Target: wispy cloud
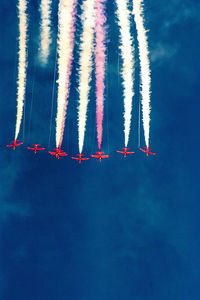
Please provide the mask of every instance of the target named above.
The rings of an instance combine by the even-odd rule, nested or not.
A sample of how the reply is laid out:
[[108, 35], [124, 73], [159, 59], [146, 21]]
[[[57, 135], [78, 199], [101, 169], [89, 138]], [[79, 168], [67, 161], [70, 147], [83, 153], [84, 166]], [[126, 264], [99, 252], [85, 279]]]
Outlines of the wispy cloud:
[[176, 55], [180, 48], [180, 45], [176, 43], [173, 45], [167, 44], [169, 43], [163, 43], [159, 42], [154, 45], [153, 46], [151, 50], [150, 55], [151, 62], [165, 63], [163, 62], [168, 59], [174, 57], [172, 56]]
[[178, 54], [182, 46], [179, 40], [178, 34], [176, 41], [172, 36], [182, 28], [186, 26], [186, 23], [193, 22], [200, 22], [200, 17], [199, 13], [200, 9], [200, 4], [192, 5], [191, 1], [185, 1], [184, 3], [180, 0], [171, 0], [170, 2], [166, 2], [165, 5], [161, 6], [155, 3], [148, 8], [148, 11], [151, 11], [151, 15], [149, 15], [150, 21], [150, 29], [152, 25], [156, 33], [155, 35], [151, 36], [152, 41], [150, 54], [151, 62], [156, 63], [160, 65], [167, 61], [171, 64], [174, 63], [172, 59]]

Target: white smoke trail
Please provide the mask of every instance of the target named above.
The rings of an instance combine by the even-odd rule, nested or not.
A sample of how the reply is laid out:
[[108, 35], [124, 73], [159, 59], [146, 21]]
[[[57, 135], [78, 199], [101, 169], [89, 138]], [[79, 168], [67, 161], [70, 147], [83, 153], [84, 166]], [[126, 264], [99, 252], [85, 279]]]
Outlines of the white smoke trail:
[[79, 153], [83, 153], [82, 152], [84, 141], [87, 113], [88, 95], [90, 86], [89, 85], [91, 79], [92, 65], [92, 55], [94, 47], [94, 42], [93, 44], [94, 37], [95, 15], [94, 10], [95, 12], [95, 0], [85, 0], [82, 5], [83, 12], [81, 18], [83, 26], [83, 31], [81, 36], [80, 55], [80, 60], [79, 65], [80, 63], [79, 74], [79, 88], [78, 86], [79, 94], [78, 120], [79, 149]]
[[58, 86], [57, 109], [56, 128], [56, 145], [57, 147], [61, 146], [64, 127], [64, 123], [67, 106], [67, 102], [69, 91], [69, 80], [71, 69], [71, 63], [73, 52], [74, 25], [74, 17], [75, 19], [74, 12], [75, 7], [77, 0], [60, 0], [59, 4], [58, 17], [58, 82], [57, 80]]
[[147, 38], [146, 31], [144, 27], [143, 6], [143, 0], [134, 0], [133, 3], [133, 13], [136, 25], [137, 32], [137, 36], [139, 48], [140, 65], [141, 69], [141, 85], [142, 105], [143, 119], [144, 133], [146, 146], [149, 147], [149, 141], [150, 121], [150, 96], [151, 92], [150, 91], [151, 79], [150, 64], [148, 54], [149, 54], [148, 47], [148, 43]]
[[15, 140], [16, 140], [18, 136], [22, 119], [24, 102], [26, 85], [26, 78], [27, 56], [27, 16], [26, 12], [27, 6], [27, 1], [25, 0], [20, 0], [18, 1], [19, 21], [19, 57], [18, 70], [17, 91], [17, 117], [16, 121]]
[[39, 52], [40, 59], [43, 64], [46, 64], [47, 62], [50, 50], [51, 38], [51, 17], [50, 19], [51, 11], [51, 4], [52, 0], [41, 0], [40, 7], [41, 16], [40, 33], [40, 54]]
[[132, 113], [132, 99], [134, 95], [133, 88], [133, 81], [134, 59], [134, 49], [132, 45], [133, 40], [132, 39], [130, 29], [130, 19], [131, 15], [128, 6], [128, 0], [116, 0], [117, 8], [117, 14], [120, 32], [120, 45], [122, 61], [122, 73], [124, 92], [123, 90], [124, 104], [124, 123], [125, 143], [125, 147], [127, 147], [129, 139], [130, 130]]

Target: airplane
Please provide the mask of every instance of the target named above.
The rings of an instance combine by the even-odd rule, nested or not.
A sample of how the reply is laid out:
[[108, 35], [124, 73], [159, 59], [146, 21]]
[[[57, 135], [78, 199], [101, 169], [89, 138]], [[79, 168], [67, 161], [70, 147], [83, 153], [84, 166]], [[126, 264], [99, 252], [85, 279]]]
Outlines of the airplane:
[[138, 148], [142, 151], [145, 152], [148, 157], [151, 153], [151, 155], [156, 155], [156, 153], [153, 153], [148, 150], [152, 150], [148, 147], [143, 147], [146, 149]]
[[97, 151], [95, 155], [91, 155], [91, 157], [99, 159], [100, 163], [102, 159], [105, 158], [109, 158], [109, 155], [104, 155], [104, 152], [101, 152], [100, 150], [98, 151]]
[[71, 157], [72, 159], [80, 161], [79, 162], [79, 165], [82, 161], [86, 160], [89, 160], [89, 158], [85, 158], [81, 157], [85, 155], [84, 154], [77, 154], [78, 157]]
[[57, 159], [61, 159], [59, 158], [61, 157], [69, 155], [60, 148], [56, 148], [52, 150], [56, 150], [54, 151], [56, 152], [48, 151], [51, 155], [54, 155]]
[[135, 152], [126, 151], [128, 150], [131, 149], [126, 147], [121, 149], [125, 150], [123, 151], [116, 151], [116, 152], [124, 154], [124, 157], [127, 157], [127, 154], [134, 154]]
[[34, 148], [30, 147], [26, 147], [28, 148], [26, 149], [33, 150], [36, 155], [37, 151], [44, 150], [45, 150], [45, 148], [41, 148], [37, 147], [41, 145], [38, 144], [33, 144]]
[[16, 148], [16, 146], [18, 146], [22, 144], [23, 144], [23, 142], [19, 143], [16, 143], [20, 140], [15, 140], [10, 142], [14, 143], [10, 145], [6, 145], [6, 147], [13, 147], [13, 150], [17, 149]]

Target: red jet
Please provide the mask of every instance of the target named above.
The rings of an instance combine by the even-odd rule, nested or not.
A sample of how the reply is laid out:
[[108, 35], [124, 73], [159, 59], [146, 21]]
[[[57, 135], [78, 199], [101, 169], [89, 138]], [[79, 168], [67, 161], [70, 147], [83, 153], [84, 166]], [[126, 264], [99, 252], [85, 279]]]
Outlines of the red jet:
[[20, 140], [15, 140], [10, 142], [14, 143], [11, 145], [6, 145], [6, 147], [13, 147], [13, 150], [17, 149], [16, 148], [16, 146], [18, 146], [22, 144], [23, 144], [23, 142], [19, 143], [16, 143]]
[[77, 154], [78, 157], [71, 157], [72, 159], [80, 161], [79, 162], [79, 165], [82, 161], [86, 160], [89, 160], [89, 158], [85, 158], [81, 157], [85, 155], [84, 154]]
[[37, 144], [33, 144], [34, 148], [30, 147], [26, 147], [28, 148], [26, 149], [33, 150], [36, 155], [37, 151], [44, 150], [45, 150], [45, 148], [41, 148], [37, 147], [42, 145]]
[[121, 149], [125, 150], [123, 151], [116, 151], [116, 152], [124, 154], [124, 157], [127, 157], [127, 154], [134, 154], [135, 152], [126, 151], [128, 150], [131, 149], [126, 147]]
[[148, 157], [151, 153], [151, 155], [156, 155], [156, 153], [153, 153], [148, 150], [152, 150], [148, 147], [143, 147], [146, 149], [138, 148], [142, 151], [145, 152]]
[[47, 151], [52, 155], [54, 155], [57, 159], [61, 159], [59, 158], [62, 157], [69, 155], [65, 152], [62, 152], [64, 151], [60, 148], [56, 148], [52, 150], [55, 150], [55, 152]]
[[104, 155], [104, 152], [101, 152], [100, 150], [96, 152], [96, 155], [91, 155], [91, 157], [99, 159], [100, 163], [102, 159], [105, 158], [109, 158], [109, 155]]

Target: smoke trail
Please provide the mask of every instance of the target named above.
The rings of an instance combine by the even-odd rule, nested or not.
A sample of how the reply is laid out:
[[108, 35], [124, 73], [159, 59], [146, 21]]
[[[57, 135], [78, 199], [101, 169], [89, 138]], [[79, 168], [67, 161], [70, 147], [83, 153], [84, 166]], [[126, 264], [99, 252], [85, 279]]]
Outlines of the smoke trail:
[[148, 56], [149, 52], [148, 49], [148, 45], [146, 31], [144, 27], [143, 8], [143, 1], [141, 0], [134, 0], [133, 3], [133, 12], [138, 36], [136, 37], [138, 38], [139, 50], [140, 64], [141, 70], [141, 87], [142, 103], [143, 121], [145, 140], [146, 146], [149, 147], [149, 142], [150, 120], [150, 91], [151, 79], [150, 64]]
[[106, 51], [105, 42], [105, 28], [104, 26], [106, 21], [105, 12], [105, 1], [107, 0], [96, 0], [96, 22], [95, 26], [96, 36], [95, 62], [96, 66], [96, 106], [97, 128], [97, 134], [98, 146], [99, 150], [101, 149], [102, 137], [102, 126], [103, 120], [104, 100], [104, 92], [105, 84], [104, 86], [105, 68], [105, 49]]
[[82, 153], [83, 146], [85, 133], [86, 119], [88, 101], [89, 85], [91, 79], [92, 65], [92, 55], [94, 46], [93, 45], [94, 34], [95, 18], [94, 16], [95, 0], [85, 0], [82, 5], [83, 12], [81, 18], [83, 26], [83, 31], [81, 36], [80, 55], [80, 60], [79, 65], [80, 63], [79, 74], [79, 88], [78, 86], [79, 94], [78, 120], [79, 149], [79, 152]]
[[17, 117], [16, 122], [15, 139], [17, 139], [19, 132], [22, 119], [24, 102], [25, 94], [26, 82], [26, 78], [27, 56], [27, 16], [26, 12], [27, 6], [27, 1], [25, 0], [20, 0], [18, 1], [19, 21], [19, 57], [18, 70], [17, 91]]
[[133, 54], [134, 50], [132, 44], [132, 39], [130, 29], [130, 12], [128, 8], [128, 0], [116, 0], [117, 6], [117, 15], [119, 24], [120, 32], [120, 41], [121, 45], [120, 45], [122, 61], [123, 61], [122, 66], [122, 73], [124, 92], [123, 90], [124, 104], [124, 123], [125, 143], [125, 147], [127, 147], [129, 139], [131, 121], [132, 113], [132, 99], [134, 95], [133, 88], [133, 78], [134, 62], [134, 58]]
[[61, 147], [63, 137], [65, 121], [69, 92], [70, 80], [69, 80], [71, 72], [71, 65], [73, 53], [74, 40], [75, 22], [75, 17], [77, 0], [60, 0], [59, 4], [58, 19], [58, 82], [57, 80], [58, 86], [57, 111], [56, 124], [56, 146]]
[[41, 16], [40, 35], [40, 59], [43, 64], [46, 64], [49, 54], [50, 50], [51, 38], [51, 29], [50, 31], [51, 21], [50, 17], [51, 11], [51, 0], [41, 0], [40, 7]]

